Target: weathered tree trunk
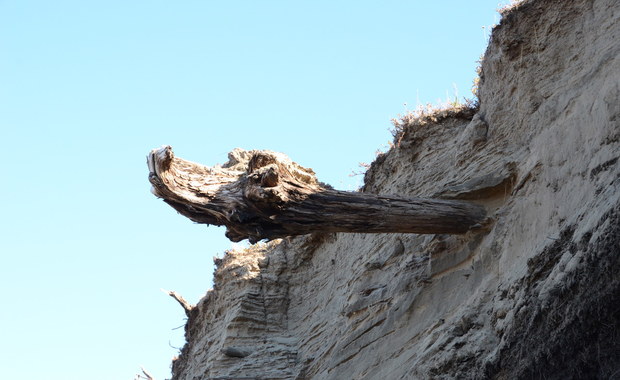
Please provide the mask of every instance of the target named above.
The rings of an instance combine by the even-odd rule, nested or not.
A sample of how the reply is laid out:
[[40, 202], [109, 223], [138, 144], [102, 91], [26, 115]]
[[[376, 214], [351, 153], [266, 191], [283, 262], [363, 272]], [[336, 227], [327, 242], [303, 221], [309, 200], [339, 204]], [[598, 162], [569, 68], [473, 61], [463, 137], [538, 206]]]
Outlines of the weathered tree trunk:
[[468, 202], [448, 200], [413, 198], [400, 198], [363, 193], [338, 191], [318, 182], [313, 171], [300, 166], [282, 154], [269, 151], [247, 151], [236, 149], [229, 153], [229, 162], [221, 166], [207, 167], [175, 157], [170, 146], [152, 150], [148, 157], [149, 175], [153, 194], [161, 198], [180, 213], [195, 222], [227, 226], [226, 236], [234, 242], [248, 238], [252, 242], [317, 232], [399, 233], [412, 233], [433, 234], [439, 233], [462, 234], [485, 221], [486, 212], [483, 207]]

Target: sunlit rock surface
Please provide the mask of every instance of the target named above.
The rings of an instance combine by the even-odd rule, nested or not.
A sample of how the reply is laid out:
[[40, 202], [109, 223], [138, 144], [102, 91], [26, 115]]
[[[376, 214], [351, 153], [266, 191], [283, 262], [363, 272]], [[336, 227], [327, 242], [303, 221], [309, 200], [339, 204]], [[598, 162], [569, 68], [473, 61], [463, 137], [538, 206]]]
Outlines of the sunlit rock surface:
[[187, 343], [173, 365], [173, 380], [226, 379], [451, 379], [459, 378], [530, 379], [612, 378], [620, 373], [620, 88], [620, 7], [617, 0], [539, 0], [526, 2], [507, 13], [493, 34], [482, 64], [479, 108], [401, 122], [394, 147], [375, 161], [366, 175], [364, 192], [467, 199], [484, 205], [494, 220], [489, 228], [462, 236], [398, 234], [325, 234], [281, 240], [229, 253], [218, 262], [214, 287], [191, 312], [186, 329]]

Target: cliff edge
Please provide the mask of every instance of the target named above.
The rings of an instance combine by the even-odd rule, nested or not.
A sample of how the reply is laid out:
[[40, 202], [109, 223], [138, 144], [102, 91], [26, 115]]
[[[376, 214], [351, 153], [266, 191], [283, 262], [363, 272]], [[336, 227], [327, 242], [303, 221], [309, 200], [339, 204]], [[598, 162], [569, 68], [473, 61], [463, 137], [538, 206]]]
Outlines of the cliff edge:
[[485, 206], [493, 222], [486, 227], [463, 235], [370, 234], [317, 234], [251, 246], [247, 250], [229, 251], [217, 264], [213, 289], [188, 312], [185, 347], [173, 363], [173, 380], [238, 379], [523, 379], [620, 378], [620, 111], [620, 7], [617, 0], [529, 0], [507, 12], [493, 33], [480, 70], [479, 106], [404, 118], [397, 123], [394, 146], [375, 160], [365, 177], [364, 192], [468, 200]]

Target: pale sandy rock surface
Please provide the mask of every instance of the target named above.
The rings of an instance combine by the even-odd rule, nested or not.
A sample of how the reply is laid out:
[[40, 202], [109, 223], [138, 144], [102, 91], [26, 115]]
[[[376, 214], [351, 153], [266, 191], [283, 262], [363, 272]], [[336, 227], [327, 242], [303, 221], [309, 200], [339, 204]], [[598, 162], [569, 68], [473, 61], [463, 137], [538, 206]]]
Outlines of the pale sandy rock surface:
[[411, 123], [402, 122], [395, 146], [375, 161], [366, 175], [364, 191], [403, 196], [435, 196], [470, 200], [485, 205], [494, 221], [488, 228], [461, 236], [398, 234], [355, 234], [317, 235], [277, 241], [230, 253], [218, 261], [214, 289], [192, 310], [186, 329], [187, 343], [173, 365], [173, 380], [235, 379], [443, 379], [466, 378], [521, 379], [620, 378], [620, 96], [620, 3], [616, 0], [539, 0], [526, 2], [506, 15], [495, 29], [482, 66], [479, 109]]

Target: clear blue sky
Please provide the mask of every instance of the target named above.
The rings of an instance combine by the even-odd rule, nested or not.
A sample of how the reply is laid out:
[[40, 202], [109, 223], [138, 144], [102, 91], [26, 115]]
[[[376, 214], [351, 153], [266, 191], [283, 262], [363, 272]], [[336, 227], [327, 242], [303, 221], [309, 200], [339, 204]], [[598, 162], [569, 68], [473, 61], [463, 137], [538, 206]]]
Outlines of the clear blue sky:
[[319, 179], [341, 189], [356, 189], [362, 176], [350, 177], [360, 162], [370, 162], [390, 139], [390, 119], [420, 103], [436, 103], [454, 95], [454, 84], [460, 97], [469, 96], [475, 68], [487, 42], [485, 30], [498, 20], [498, 1], [270, 1], [145, 0], [67, 1], [0, 0], [0, 138], [4, 160], [1, 173], [0, 276], [3, 298], [0, 309], [0, 378], [15, 380], [131, 380], [142, 365], [160, 380], [168, 378], [171, 359], [182, 345], [184, 316], [181, 307], [159, 289], [174, 289], [194, 304], [212, 285], [213, 257], [231, 247], [222, 229], [193, 224], [150, 194], [145, 156], [152, 148], [169, 143], [180, 157], [210, 165], [226, 162], [226, 153], [236, 147], [282, 151], [301, 164], [316, 169]]

